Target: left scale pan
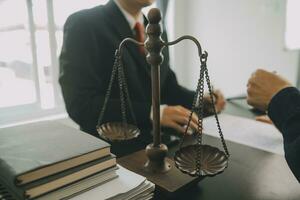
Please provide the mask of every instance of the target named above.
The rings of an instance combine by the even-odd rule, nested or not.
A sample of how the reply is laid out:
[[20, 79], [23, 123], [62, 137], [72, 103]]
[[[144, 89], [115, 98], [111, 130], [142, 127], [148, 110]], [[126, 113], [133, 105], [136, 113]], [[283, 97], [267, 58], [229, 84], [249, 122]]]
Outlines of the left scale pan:
[[100, 136], [101, 137], [106, 140], [113, 142], [118, 142], [122, 141], [129, 140], [136, 138], [140, 135], [140, 129], [134, 125], [120, 122], [107, 122], [109, 123], [105, 123], [99, 126], [97, 126], [97, 130]]

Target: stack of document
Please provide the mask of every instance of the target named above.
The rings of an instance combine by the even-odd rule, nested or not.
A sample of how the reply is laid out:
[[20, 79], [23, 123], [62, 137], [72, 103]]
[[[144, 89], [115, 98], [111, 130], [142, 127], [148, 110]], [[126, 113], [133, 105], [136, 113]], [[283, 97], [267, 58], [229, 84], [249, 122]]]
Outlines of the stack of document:
[[74, 200], [111, 200], [149, 200], [153, 198], [154, 193], [155, 185], [147, 180], [146, 178], [128, 170], [118, 165], [119, 169], [117, 171], [118, 177], [112, 180], [93, 189], [79, 195], [71, 199]]
[[26, 199], [36, 199], [55, 200], [69, 197], [87, 190], [117, 177], [116, 170], [116, 157], [110, 153], [110, 144], [83, 132], [54, 121], [41, 122], [0, 129], [0, 198], [21, 200]]
[[[220, 123], [225, 139], [225, 140], [229, 140], [250, 146], [267, 151], [275, 153], [282, 155], [284, 154], [283, 147], [283, 139], [281, 134], [275, 126], [270, 124], [265, 123], [246, 118], [225, 114], [218, 115]], [[204, 126], [203, 133], [214, 136], [219, 138], [219, 135], [214, 116], [203, 119], [203, 128]]]

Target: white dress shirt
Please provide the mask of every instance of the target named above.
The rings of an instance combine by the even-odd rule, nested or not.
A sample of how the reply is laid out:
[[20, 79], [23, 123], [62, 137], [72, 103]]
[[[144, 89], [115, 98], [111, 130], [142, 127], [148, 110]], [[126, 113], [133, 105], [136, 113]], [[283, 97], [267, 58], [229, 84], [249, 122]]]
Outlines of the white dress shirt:
[[114, 0], [114, 1], [126, 19], [132, 31], [133, 29], [134, 31], [134, 28], [137, 22], [138, 22], [143, 25], [144, 25], [144, 17], [142, 12], [140, 12], [140, 13], [137, 19], [136, 19], [128, 12], [122, 7], [118, 0]]

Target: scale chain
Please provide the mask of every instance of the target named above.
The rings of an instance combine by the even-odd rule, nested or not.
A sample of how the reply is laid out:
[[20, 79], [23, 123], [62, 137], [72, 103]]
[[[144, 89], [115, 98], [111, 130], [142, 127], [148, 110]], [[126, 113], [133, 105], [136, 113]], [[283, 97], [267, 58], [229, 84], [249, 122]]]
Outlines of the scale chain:
[[[200, 89], [201, 81], [200, 77], [199, 77], [197, 85], [196, 92], [194, 96], [194, 97], [191, 110], [188, 120], [187, 126], [184, 133], [183, 137], [180, 144], [180, 148], [182, 147], [184, 140], [187, 134], [188, 128], [189, 130], [190, 123], [192, 119], [192, 116], [195, 112], [196, 114], [195, 109], [197, 101], [199, 95], [198, 92]], [[201, 71], [200, 69], [200, 73], [201, 75]]]
[[226, 144], [225, 141], [221, 128], [217, 114], [216, 109], [214, 105], [216, 105], [213, 103], [215, 103], [214, 101], [212, 89], [210, 82], [208, 71], [206, 63], [206, 61], [204, 62], [205, 74], [206, 80], [208, 88], [211, 101], [214, 113], [214, 115], [216, 122], [218, 130], [221, 140], [223, 147], [225, 151], [227, 157], [231, 156], [230, 155]]
[[201, 65], [200, 67], [200, 75], [198, 81], [197, 86], [193, 100], [193, 101], [190, 114], [188, 120], [187, 126], [185, 130], [184, 135], [182, 139], [180, 144], [180, 148], [182, 147], [184, 140], [187, 134], [188, 129], [190, 125], [190, 123], [192, 119], [192, 116], [195, 112], [197, 115], [196, 108], [197, 99], [199, 103], [198, 96], [199, 98], [199, 93], [201, 85]]
[[112, 74], [110, 79], [108, 88], [105, 96], [103, 105], [99, 115], [98, 121], [98, 125], [101, 125], [104, 115], [106, 107], [107, 107], [108, 100], [111, 94], [112, 85], [114, 81], [117, 71], [118, 67], [118, 61], [117, 57], [119, 56], [119, 52], [117, 50], [116, 53], [116, 59], [115, 59], [112, 71]]
[[198, 97], [198, 107], [196, 108], [196, 112], [198, 116], [197, 133], [197, 147], [196, 164], [196, 172], [199, 177], [200, 175], [201, 165], [200, 161], [201, 155], [202, 134], [203, 130], [203, 108], [204, 86], [204, 68], [201, 64], [200, 77], [200, 84], [199, 89], [197, 93]]
[[125, 101], [124, 94], [123, 85], [122, 74], [121, 76], [122, 70], [121, 59], [117, 59], [119, 60], [118, 65], [118, 77], [119, 87], [121, 108], [122, 120], [122, 121], [124, 125], [127, 124], [126, 113]]
[[130, 113], [134, 123], [135, 124], [137, 125], [137, 121], [135, 115], [133, 111], [133, 107], [132, 106], [130, 97], [128, 89], [128, 87], [125, 76], [124, 68], [122, 62], [123, 61], [120, 61], [121, 75], [121, 80], [122, 78], [125, 93], [125, 97], [127, 101]]

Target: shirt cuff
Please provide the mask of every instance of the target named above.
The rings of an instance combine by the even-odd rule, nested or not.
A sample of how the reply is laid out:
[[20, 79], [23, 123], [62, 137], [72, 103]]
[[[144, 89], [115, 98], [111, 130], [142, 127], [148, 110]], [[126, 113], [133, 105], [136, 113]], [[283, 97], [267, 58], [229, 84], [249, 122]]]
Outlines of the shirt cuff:
[[[160, 120], [162, 117], [164, 108], [168, 105], [163, 104], [165, 105], [160, 105]], [[152, 122], [153, 120], [153, 108], [151, 105], [150, 118]]]

